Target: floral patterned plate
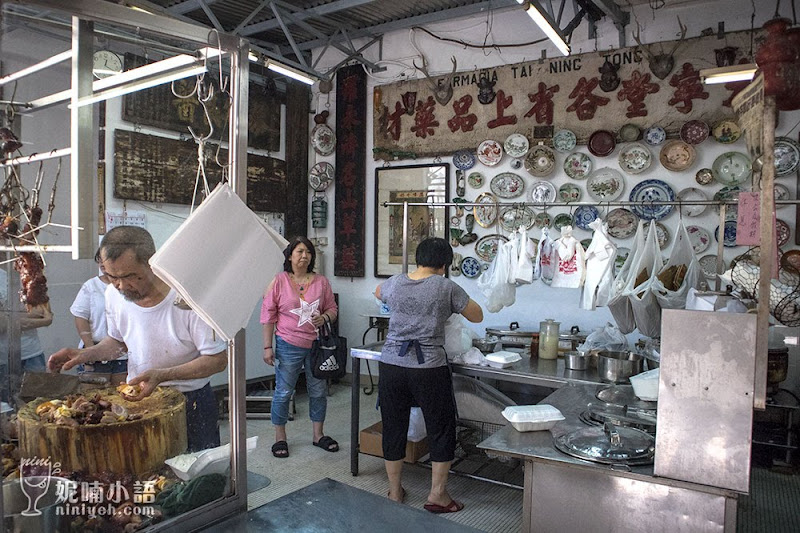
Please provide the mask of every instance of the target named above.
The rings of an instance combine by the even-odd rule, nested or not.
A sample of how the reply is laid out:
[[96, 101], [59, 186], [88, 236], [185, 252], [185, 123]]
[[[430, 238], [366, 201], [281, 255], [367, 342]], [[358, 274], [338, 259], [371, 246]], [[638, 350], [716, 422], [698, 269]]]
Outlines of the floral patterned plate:
[[542, 180], [534, 183], [529, 192], [529, 198], [532, 203], [538, 204], [551, 203], [555, 201], [557, 197], [555, 186], [550, 182]]
[[784, 221], [780, 219], [776, 219], [777, 246], [780, 247], [784, 246], [789, 241], [791, 232], [789, 224]]
[[474, 211], [475, 221], [482, 227], [490, 227], [496, 222], [497, 216], [497, 198], [491, 192], [484, 192], [477, 197], [475, 203], [489, 204], [485, 206], [475, 206]]
[[[779, 183], [774, 183], [774, 200], [791, 200], [791, 194], [788, 188], [784, 185]], [[786, 207], [791, 204], [776, 204], [774, 208], [779, 209]]]
[[586, 154], [579, 152], [575, 152], [566, 157], [563, 167], [568, 177], [578, 180], [586, 179], [592, 171], [593, 166], [591, 158]]
[[559, 199], [566, 203], [575, 202], [579, 201], [582, 195], [582, 191], [577, 185], [570, 183], [565, 183], [560, 187], [558, 192], [559, 196]]
[[663, 251], [669, 242], [670, 238], [670, 234], [668, 229], [664, 225], [657, 221], [656, 226], [656, 236], [659, 247]]
[[572, 131], [565, 129], [556, 132], [553, 138], [553, 145], [556, 151], [563, 153], [568, 153], [574, 149], [576, 145], [576, 136]]
[[782, 177], [795, 171], [800, 163], [800, 145], [792, 139], [785, 137], [776, 137], [774, 147], [775, 177]]
[[710, 245], [711, 241], [711, 237], [707, 230], [699, 226], [692, 225], [686, 227], [690, 243], [692, 246], [695, 253], [698, 254], [704, 252]]
[[618, 159], [620, 167], [622, 170], [630, 174], [638, 174], [648, 169], [652, 161], [652, 157], [649, 149], [643, 144], [637, 142], [630, 144], [621, 150]]
[[666, 139], [666, 133], [664, 129], [658, 126], [654, 126], [649, 128], [644, 132], [643, 137], [646, 143], [652, 146], [656, 146], [662, 144]]
[[[709, 254], [702, 257], [698, 260], [702, 270], [705, 276], [712, 279], [716, 278], [717, 274], [716, 270], [717, 256], [714, 254]], [[723, 272], [725, 268], [723, 264]]]
[[[676, 199], [679, 201], [704, 201], [708, 199], [704, 192], [694, 187], [690, 187], [682, 190], [677, 194]], [[706, 211], [707, 205], [680, 205], [680, 213], [685, 216], [690, 217], [700, 216]]]
[[707, 185], [713, 182], [714, 178], [713, 171], [708, 168], [702, 168], [696, 173], [695, 178], [696, 182], [701, 185]]
[[639, 218], [634, 213], [627, 209], [623, 208], [618, 208], [610, 211], [605, 219], [608, 226], [608, 234], [612, 237], [619, 239], [625, 239], [632, 236], [636, 231]]
[[723, 185], [730, 186], [745, 182], [749, 179], [752, 174], [752, 165], [749, 157], [745, 153], [731, 151], [722, 154], [716, 158], [712, 166], [712, 169], [715, 180]]
[[483, 186], [485, 178], [480, 172], [473, 172], [468, 175], [467, 180], [468, 184], [472, 187], [476, 189], [480, 188]]
[[550, 228], [552, 225], [552, 220], [550, 216], [547, 212], [541, 212], [536, 215], [534, 222], [534, 226], [539, 229], [546, 228]]
[[480, 275], [482, 270], [481, 266], [479, 261], [473, 257], [468, 256], [462, 259], [460, 267], [462, 273], [465, 277], [470, 278], [474, 278]]
[[503, 146], [505, 151], [510, 157], [517, 158], [525, 156], [529, 149], [529, 142], [526, 136], [518, 133], [513, 133], [505, 141]]
[[589, 205], [582, 205], [575, 210], [573, 218], [576, 226], [585, 230], [591, 230], [589, 224], [597, 218], [599, 217], [599, 212], [597, 208]]
[[729, 120], [723, 120], [715, 125], [712, 130], [712, 135], [717, 142], [724, 144], [729, 144], [737, 141], [741, 137], [742, 133], [741, 129], [735, 121]]
[[453, 155], [453, 163], [456, 168], [460, 170], [468, 170], [475, 166], [476, 160], [475, 154], [469, 150], [464, 149], [456, 151]]
[[[735, 185], [733, 186], [728, 186], [724, 187], [715, 193], [713, 197], [713, 201], [728, 201], [737, 199], [738, 195], [741, 190], [739, 186]], [[736, 204], [729, 204], [727, 207], [727, 213], [736, 213], [738, 205]], [[719, 213], [720, 208], [718, 205], [716, 208]]]
[[624, 187], [624, 179], [621, 173], [616, 170], [609, 167], [604, 167], [593, 172], [587, 181], [587, 191], [592, 198], [597, 201], [612, 201], [617, 199], [622, 194]]
[[696, 158], [696, 152], [693, 146], [682, 141], [677, 140], [673, 140], [666, 143], [660, 152], [659, 159], [662, 165], [668, 170], [678, 172], [688, 169], [694, 162]]
[[508, 238], [499, 234], [490, 234], [482, 237], [475, 243], [475, 251], [477, 256], [484, 261], [489, 262], [493, 261], [497, 253], [498, 246], [508, 241]]
[[691, 120], [684, 123], [680, 130], [680, 139], [686, 143], [693, 145], [700, 144], [708, 138], [710, 132], [709, 127], [705, 122], [698, 120]]
[[573, 217], [566, 213], [561, 213], [555, 216], [553, 223], [554, 228], [559, 231], [565, 226], [573, 226]]
[[[736, 245], [737, 224], [736, 220], [726, 220], [724, 224], [723, 245], [726, 247], [735, 247]], [[719, 243], [719, 225], [715, 230], [715, 238]]]
[[538, 144], [530, 149], [524, 161], [524, 164], [527, 171], [534, 176], [543, 177], [552, 173], [555, 167], [555, 152], [550, 148], [542, 144]]
[[509, 232], [517, 230], [521, 225], [528, 229], [532, 229], [536, 214], [530, 207], [524, 206], [507, 206], [501, 209], [498, 221], [502, 229]]
[[675, 194], [672, 188], [666, 183], [660, 180], [655, 179], [640, 181], [631, 191], [629, 198], [630, 201], [639, 203], [639, 205], [632, 206], [631, 210], [639, 217], [646, 220], [658, 220], [662, 219], [672, 211], [673, 206], [666, 204], [659, 204], [656, 202], [675, 201]]
[[328, 125], [323, 123], [324, 124], [317, 124], [313, 129], [311, 133], [311, 143], [314, 150], [319, 154], [323, 156], [331, 155], [334, 151], [336, 146], [336, 136], [332, 129]]
[[507, 199], [515, 198], [523, 194], [524, 190], [524, 181], [522, 177], [512, 172], [504, 172], [497, 175], [491, 180], [490, 185], [491, 192], [500, 198]]
[[503, 149], [499, 142], [490, 139], [482, 142], [479, 146], [477, 152], [477, 159], [483, 164], [487, 166], [495, 166], [501, 161], [503, 154]]

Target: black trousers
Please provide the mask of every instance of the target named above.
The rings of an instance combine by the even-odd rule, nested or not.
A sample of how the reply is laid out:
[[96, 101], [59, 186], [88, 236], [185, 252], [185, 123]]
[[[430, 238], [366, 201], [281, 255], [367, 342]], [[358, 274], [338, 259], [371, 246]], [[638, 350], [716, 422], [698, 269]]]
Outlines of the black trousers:
[[435, 462], [446, 462], [454, 460], [456, 441], [456, 411], [450, 371], [447, 366], [420, 369], [403, 367], [379, 363], [379, 398], [383, 429], [382, 444], [384, 459], [392, 461], [404, 459], [405, 453], [411, 406], [419, 406], [424, 415], [431, 460]]
[[210, 448], [220, 446], [220, 438], [218, 424], [218, 408], [215, 396], [211, 388], [210, 384], [206, 384], [203, 388], [183, 393], [186, 398], [186, 409], [187, 431], [188, 451], [192, 452]]

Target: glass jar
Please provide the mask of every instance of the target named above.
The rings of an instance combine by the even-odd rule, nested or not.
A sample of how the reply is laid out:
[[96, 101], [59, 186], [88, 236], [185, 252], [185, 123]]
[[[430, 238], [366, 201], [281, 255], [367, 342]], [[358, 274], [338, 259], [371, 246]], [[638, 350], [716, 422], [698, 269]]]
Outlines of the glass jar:
[[540, 359], [556, 359], [558, 355], [559, 335], [559, 329], [560, 323], [556, 322], [552, 319], [547, 319], [544, 321], [540, 322], [539, 337], [539, 348], [538, 353]]

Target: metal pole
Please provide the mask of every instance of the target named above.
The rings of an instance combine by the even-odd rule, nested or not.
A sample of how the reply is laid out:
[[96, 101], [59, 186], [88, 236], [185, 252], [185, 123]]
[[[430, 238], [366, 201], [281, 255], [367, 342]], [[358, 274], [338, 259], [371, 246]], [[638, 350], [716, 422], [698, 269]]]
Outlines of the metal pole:
[[72, 150], [70, 162], [71, 200], [71, 239], [73, 259], [86, 259], [94, 256], [94, 244], [96, 232], [96, 225], [93, 219], [95, 203], [93, 199], [94, 157], [94, 138], [93, 106], [78, 106], [79, 100], [92, 96], [93, 88], [92, 83], [93, 23], [81, 20], [77, 17], [72, 17], [72, 87], [70, 116], [71, 122], [71, 144]]
[[[402, 272], [407, 274], [408, 272], [408, 206], [413, 204], [407, 203], [403, 203], [403, 238], [402, 253], [403, 257], [402, 262], [403, 267]], [[427, 204], [419, 204], [422, 205], [429, 205]]]

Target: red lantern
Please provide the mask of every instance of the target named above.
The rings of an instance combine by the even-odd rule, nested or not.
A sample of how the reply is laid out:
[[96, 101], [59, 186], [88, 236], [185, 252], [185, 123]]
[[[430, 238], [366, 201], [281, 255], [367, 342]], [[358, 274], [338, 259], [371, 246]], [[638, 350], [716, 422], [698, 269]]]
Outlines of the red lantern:
[[755, 60], [764, 76], [765, 88], [765, 95], [775, 97], [777, 108], [783, 111], [800, 109], [800, 66], [797, 62], [797, 49], [798, 36], [786, 31], [791, 21], [784, 18], [775, 18], [765, 23], [764, 27], [767, 31], [767, 38], [755, 55]]

